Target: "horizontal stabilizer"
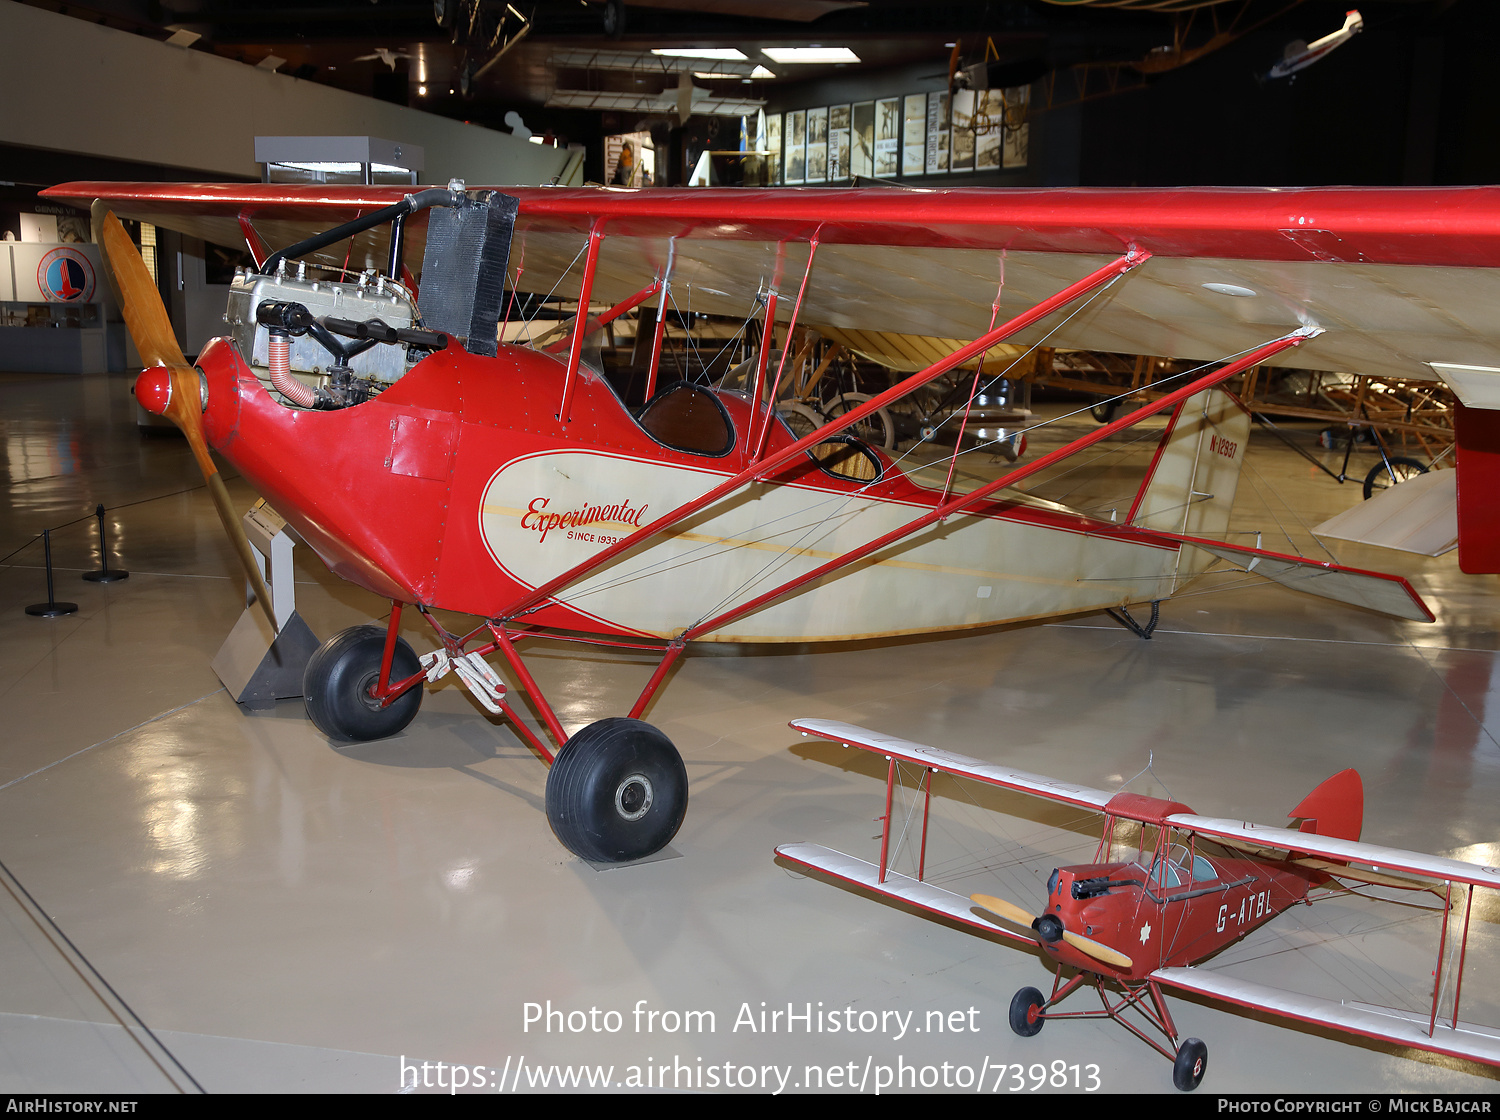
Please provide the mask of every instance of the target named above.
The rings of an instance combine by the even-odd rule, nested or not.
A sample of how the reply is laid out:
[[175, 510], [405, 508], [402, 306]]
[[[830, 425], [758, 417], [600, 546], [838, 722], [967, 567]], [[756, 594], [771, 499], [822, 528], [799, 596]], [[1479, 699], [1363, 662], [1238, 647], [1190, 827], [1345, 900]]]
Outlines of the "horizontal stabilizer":
[[1167, 537], [1195, 547], [1289, 588], [1411, 621], [1432, 622], [1436, 617], [1403, 577], [1348, 567], [1329, 561], [1322, 561], [1230, 544], [1220, 541], [1157, 531], [1154, 535]]
[[819, 719], [798, 719], [790, 722], [791, 727], [804, 733], [867, 750], [910, 763], [1096, 811], [1104, 811], [1114, 795], [1108, 792], [1024, 772], [895, 737], [880, 734], [858, 726], [838, 721]]
[[1166, 986], [1285, 1017], [1400, 1045], [1463, 1058], [1492, 1065], [1500, 1065], [1500, 1030], [1459, 1022], [1455, 1029], [1451, 1021], [1439, 1018], [1431, 1037], [1428, 1033], [1430, 1016], [1358, 1003], [1334, 1001], [1255, 984], [1192, 966], [1157, 969], [1150, 978]]
[[1419, 475], [1381, 492], [1315, 527], [1312, 531], [1315, 536], [1391, 548], [1428, 556], [1438, 556], [1458, 546], [1457, 471], [1441, 470]]
[[884, 884], [879, 881], [879, 868], [875, 865], [816, 844], [798, 843], [779, 846], [776, 850], [778, 856], [789, 862], [884, 896], [960, 922], [986, 932], [993, 933], [1027, 944], [1035, 944], [1037, 939], [1019, 934], [978, 917], [978, 908], [970, 898], [888, 870]]

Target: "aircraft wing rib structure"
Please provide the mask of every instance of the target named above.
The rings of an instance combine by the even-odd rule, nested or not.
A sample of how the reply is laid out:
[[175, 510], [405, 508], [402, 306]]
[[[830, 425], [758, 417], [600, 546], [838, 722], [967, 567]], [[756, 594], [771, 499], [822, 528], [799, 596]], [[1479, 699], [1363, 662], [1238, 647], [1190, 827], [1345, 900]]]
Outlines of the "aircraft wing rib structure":
[[1493, 1028], [1439, 1018], [1429, 1034], [1430, 1015], [1360, 1003], [1325, 999], [1244, 981], [1198, 967], [1170, 967], [1157, 970], [1150, 977], [1164, 986], [1284, 1017], [1401, 1045], [1500, 1066], [1500, 1032]]
[[1250, 846], [1261, 849], [1284, 851], [1325, 858], [1333, 861], [1371, 867], [1380, 872], [1391, 872], [1500, 890], [1500, 869], [1447, 858], [1366, 843], [1229, 819], [1204, 817], [1192, 814], [1173, 814], [1165, 819], [1166, 825], [1201, 835], [1233, 842], [1236, 846]]
[[858, 726], [837, 721], [818, 719], [796, 719], [789, 725], [809, 736], [816, 736], [874, 752], [908, 763], [978, 780], [1005, 788], [1094, 811], [1104, 812], [1112, 797], [1113, 793], [1008, 768], [896, 737], [883, 735]]
[[1030, 945], [1035, 944], [1035, 938], [1018, 934], [978, 917], [979, 910], [968, 896], [956, 894], [888, 869], [883, 882], [877, 865], [816, 844], [796, 843], [778, 846], [775, 852], [786, 861], [891, 899], [967, 925], [987, 933], [993, 933]]

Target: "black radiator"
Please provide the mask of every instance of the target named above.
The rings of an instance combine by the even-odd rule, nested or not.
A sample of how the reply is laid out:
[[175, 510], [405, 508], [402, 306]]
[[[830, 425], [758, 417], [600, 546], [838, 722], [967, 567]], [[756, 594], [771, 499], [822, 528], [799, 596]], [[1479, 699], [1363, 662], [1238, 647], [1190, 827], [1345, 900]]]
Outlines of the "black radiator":
[[419, 296], [423, 326], [455, 336], [470, 354], [496, 356], [498, 325], [501, 313], [509, 251], [519, 200], [495, 191], [472, 192], [463, 206], [441, 206], [430, 209]]

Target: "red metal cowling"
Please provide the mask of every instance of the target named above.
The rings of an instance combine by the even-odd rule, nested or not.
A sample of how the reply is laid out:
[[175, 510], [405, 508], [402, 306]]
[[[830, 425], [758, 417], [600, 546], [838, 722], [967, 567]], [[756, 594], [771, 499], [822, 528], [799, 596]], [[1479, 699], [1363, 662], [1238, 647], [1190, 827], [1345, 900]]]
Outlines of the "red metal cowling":
[[358, 408], [327, 412], [292, 410], [273, 401], [227, 339], [216, 339], [201, 353], [199, 363], [209, 383], [204, 420], [206, 438], [280, 514], [284, 516], [334, 573], [382, 597], [426, 603], [445, 524], [447, 483], [440, 480], [394, 476], [387, 467], [399, 410], [378, 399]]

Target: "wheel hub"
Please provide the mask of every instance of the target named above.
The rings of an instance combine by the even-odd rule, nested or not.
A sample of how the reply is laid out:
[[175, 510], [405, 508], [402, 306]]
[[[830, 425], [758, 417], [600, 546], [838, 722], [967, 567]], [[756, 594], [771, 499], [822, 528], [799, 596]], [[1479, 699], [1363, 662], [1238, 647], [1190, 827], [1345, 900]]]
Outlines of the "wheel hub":
[[644, 774], [634, 774], [625, 778], [618, 786], [614, 796], [615, 809], [622, 819], [629, 821], [638, 820], [648, 812], [652, 803], [654, 792], [651, 781]]

